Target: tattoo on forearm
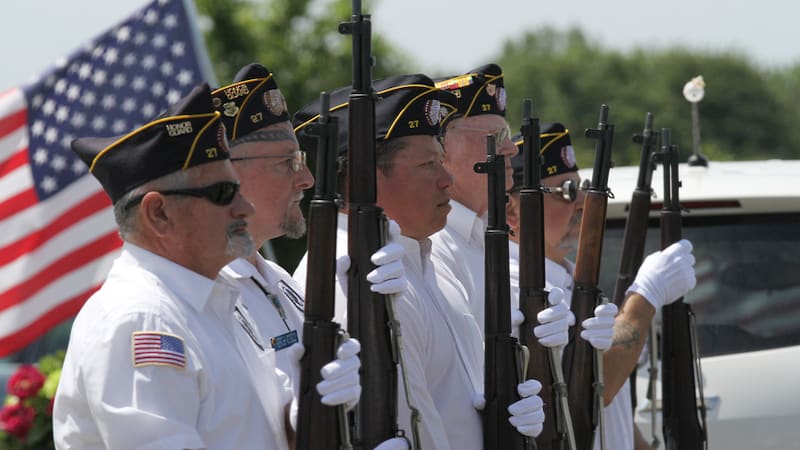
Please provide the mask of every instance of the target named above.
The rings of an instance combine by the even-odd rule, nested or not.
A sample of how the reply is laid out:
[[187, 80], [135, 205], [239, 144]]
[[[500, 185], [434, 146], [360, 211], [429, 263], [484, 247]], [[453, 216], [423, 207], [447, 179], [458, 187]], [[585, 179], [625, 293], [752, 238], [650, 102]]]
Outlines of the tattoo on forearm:
[[612, 346], [621, 346], [627, 349], [633, 348], [642, 343], [642, 337], [640, 332], [631, 324], [623, 320], [616, 320], [614, 326], [614, 331], [612, 343]]

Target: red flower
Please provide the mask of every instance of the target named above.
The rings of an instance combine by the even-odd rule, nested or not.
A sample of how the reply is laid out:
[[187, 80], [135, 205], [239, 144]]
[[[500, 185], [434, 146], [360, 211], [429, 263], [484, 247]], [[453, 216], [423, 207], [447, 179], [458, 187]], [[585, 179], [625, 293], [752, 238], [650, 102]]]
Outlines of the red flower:
[[16, 396], [22, 400], [33, 396], [37, 394], [44, 384], [45, 380], [45, 376], [34, 366], [30, 365], [22, 365], [11, 377], [8, 382], [7, 389], [8, 393]]
[[35, 410], [31, 407], [19, 403], [4, 406], [0, 411], [0, 428], [9, 434], [23, 441], [27, 438], [28, 433], [32, 427], [35, 414]]

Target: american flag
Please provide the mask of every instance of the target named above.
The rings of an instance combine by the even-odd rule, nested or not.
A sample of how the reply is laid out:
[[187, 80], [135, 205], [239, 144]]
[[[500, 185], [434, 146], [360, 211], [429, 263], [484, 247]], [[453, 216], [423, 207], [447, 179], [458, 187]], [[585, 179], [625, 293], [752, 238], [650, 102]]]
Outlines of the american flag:
[[135, 332], [133, 335], [133, 362], [135, 367], [150, 365], [165, 365], [183, 368], [185, 367], [185, 358], [184, 345], [183, 341], [180, 337], [159, 332]]
[[16, 351], [77, 312], [85, 301], [102, 283], [121, 245], [108, 198], [86, 167], [69, 148], [71, 140], [80, 136], [109, 136], [123, 134], [149, 121], [204, 80], [213, 80], [204, 49], [193, 28], [191, 0], [156, 0], [61, 61], [30, 84], [0, 94], [0, 357]]

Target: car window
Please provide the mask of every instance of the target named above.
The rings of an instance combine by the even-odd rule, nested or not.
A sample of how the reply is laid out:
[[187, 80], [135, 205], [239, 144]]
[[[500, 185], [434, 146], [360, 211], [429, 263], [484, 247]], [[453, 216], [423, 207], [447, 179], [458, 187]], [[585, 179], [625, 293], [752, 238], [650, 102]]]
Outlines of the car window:
[[[694, 246], [698, 286], [684, 299], [692, 306], [697, 318], [697, 331], [701, 356], [713, 356], [800, 345], [800, 225], [800, 214], [777, 215], [700, 217], [683, 216], [683, 236], [691, 240]], [[604, 243], [600, 286], [611, 296], [619, 265], [624, 221], [615, 220], [608, 223]], [[646, 254], [659, 249], [660, 235], [657, 219], [653, 219], [648, 234]]]

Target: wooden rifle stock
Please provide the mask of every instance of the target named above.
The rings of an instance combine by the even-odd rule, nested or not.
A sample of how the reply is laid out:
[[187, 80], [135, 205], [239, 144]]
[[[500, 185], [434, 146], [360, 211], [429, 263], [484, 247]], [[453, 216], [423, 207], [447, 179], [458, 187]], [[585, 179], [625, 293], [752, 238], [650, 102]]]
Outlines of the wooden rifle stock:
[[329, 100], [327, 94], [322, 93], [321, 113], [317, 124], [312, 125], [309, 133], [317, 136], [318, 141], [315, 194], [309, 206], [308, 261], [304, 314], [303, 343], [306, 351], [300, 362], [301, 366], [296, 450], [309, 450], [340, 449], [343, 442], [349, 442], [348, 432], [345, 415], [340, 413], [336, 407], [324, 405], [315, 387], [322, 379], [320, 371], [324, 365], [335, 359], [341, 335], [340, 325], [334, 321], [336, 261], [336, 241], [338, 208], [336, 204], [336, 161], [338, 141], [338, 118], [328, 116]]
[[652, 174], [655, 167], [655, 162], [652, 156], [659, 139], [659, 133], [652, 130], [653, 114], [648, 112], [642, 135], [637, 135], [633, 137], [634, 142], [641, 143], [641, 152], [637, 184], [633, 192], [624, 230], [622, 251], [620, 265], [612, 299], [617, 306], [621, 307], [625, 297], [625, 293], [632, 283], [644, 257], [644, 253], [652, 194]]
[[534, 336], [533, 329], [538, 323], [536, 319], [539, 312], [549, 307], [548, 294], [545, 288], [544, 207], [541, 180], [540, 129], [538, 118], [531, 118], [531, 100], [525, 99], [523, 106], [523, 118], [521, 132], [523, 139], [523, 181], [520, 193], [520, 211], [519, 306], [525, 318], [519, 329], [520, 343], [528, 348], [530, 356], [527, 367], [526, 379], [536, 379], [543, 385], [539, 395], [544, 401], [543, 410], [546, 418], [542, 432], [536, 439], [537, 447], [542, 450], [574, 448], [571, 420], [566, 402], [567, 394], [561, 366], [560, 354], [557, 349], [542, 346]]
[[486, 173], [488, 178], [488, 222], [485, 234], [485, 364], [484, 394], [486, 403], [483, 413], [484, 450], [520, 450], [526, 448], [526, 439], [510, 424], [508, 406], [520, 399], [516, 388], [523, 376], [520, 361], [521, 346], [511, 334], [510, 280], [509, 269], [508, 236], [505, 211], [505, 159], [503, 155], [496, 155], [494, 136], [487, 136], [487, 161], [474, 164], [474, 170], [479, 173]]
[[598, 128], [585, 130], [586, 137], [596, 139], [595, 156], [592, 179], [585, 197], [575, 268], [574, 287], [571, 303], [571, 308], [576, 318], [576, 325], [570, 331], [570, 342], [565, 348], [563, 360], [568, 389], [569, 407], [572, 414], [576, 445], [580, 449], [591, 449], [594, 441], [594, 433], [602, 418], [603, 399], [600, 364], [597, 353], [590, 343], [579, 337], [580, 325], [584, 320], [592, 316], [595, 308], [600, 302], [601, 294], [598, 287], [602, 246], [605, 224], [607, 202], [609, 194], [607, 183], [610, 168], [614, 126], [607, 123], [608, 107], [602, 104]]
[[348, 331], [361, 342], [361, 366], [360, 377], [362, 389], [361, 399], [355, 410], [353, 436], [355, 449], [371, 449], [397, 434], [397, 376], [396, 357], [389, 325], [385, 296], [371, 292], [366, 276], [375, 267], [370, 258], [382, 246], [386, 220], [381, 208], [376, 205], [377, 198], [375, 152], [375, 95], [372, 84], [371, 25], [370, 15], [361, 14], [361, 0], [353, 0], [351, 21], [339, 24], [339, 33], [352, 35], [352, 90], [349, 97], [348, 196], [348, 252], [351, 263], [348, 273]]
[[[694, 316], [689, 305], [682, 298], [662, 308], [662, 417], [664, 442], [667, 450], [698, 450], [706, 448], [707, 442], [705, 422], [705, 406], [702, 401], [702, 386], [699, 390], [700, 403], [698, 406], [697, 381], [700, 374], [695, 363], [698, 356], [695, 343]], [[671, 130], [662, 128], [662, 150], [660, 156], [663, 160], [664, 176], [664, 199], [661, 214], [661, 239], [662, 249], [681, 239], [682, 230], [681, 221], [681, 208], [679, 200], [678, 156], [677, 147], [671, 143]]]

